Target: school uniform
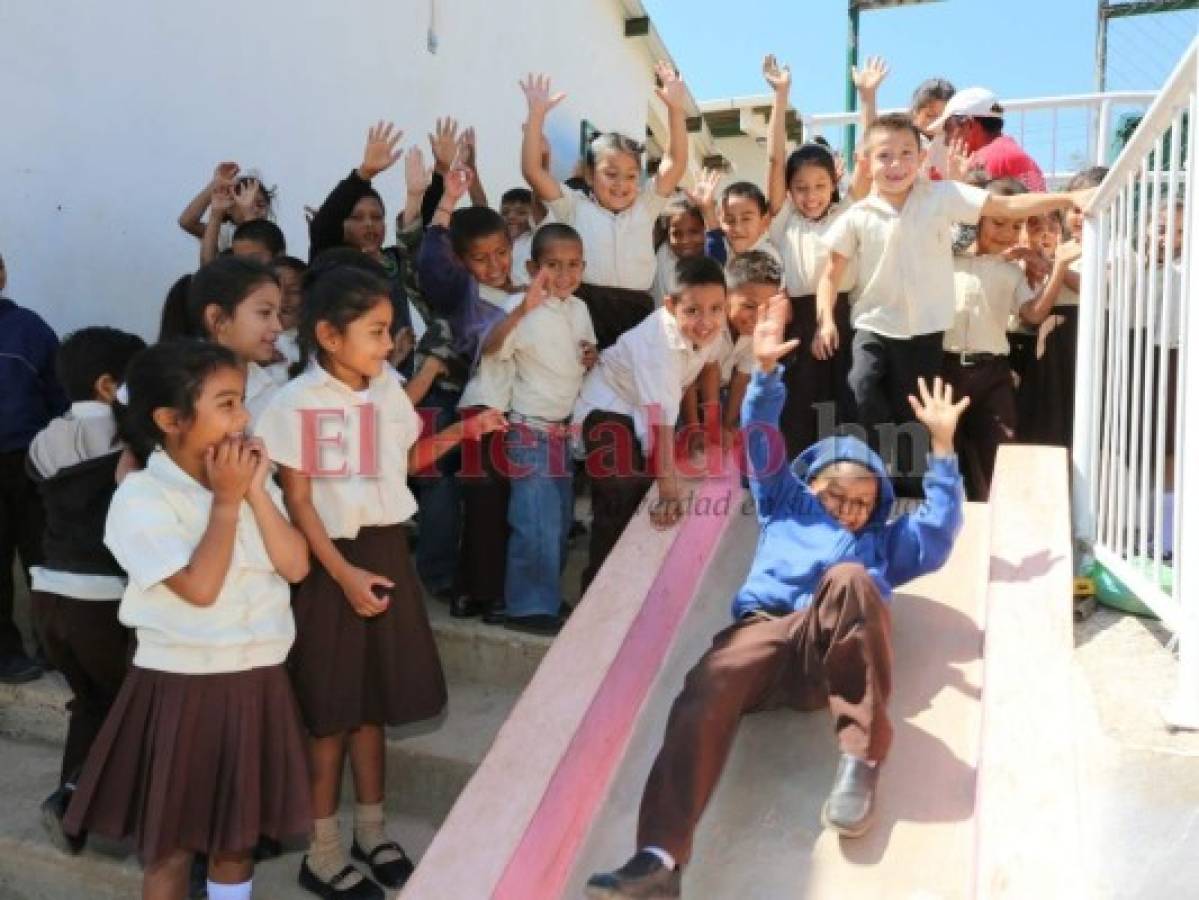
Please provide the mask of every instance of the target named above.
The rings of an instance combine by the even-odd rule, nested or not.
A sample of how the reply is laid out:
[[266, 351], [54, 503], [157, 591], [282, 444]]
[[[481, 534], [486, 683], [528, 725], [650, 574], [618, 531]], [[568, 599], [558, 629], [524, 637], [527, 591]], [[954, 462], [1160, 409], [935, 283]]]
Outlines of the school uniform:
[[851, 260], [839, 284], [833, 312], [839, 338], [838, 347], [830, 360], [819, 360], [812, 354], [812, 344], [817, 332], [816, 292], [820, 274], [828, 259], [828, 248], [823, 239], [833, 224], [852, 205], [844, 201], [832, 204], [820, 220], [812, 220], [800, 214], [789, 195], [770, 226], [769, 238], [782, 256], [785, 289], [790, 300], [791, 316], [784, 337], [800, 341], [798, 347], [783, 361], [786, 384], [786, 401], [780, 422], [788, 453], [793, 456], [822, 437], [821, 426], [839, 425], [854, 421], [854, 406], [848, 383], [852, 351], [849, 292], [856, 282], [856, 261]]
[[[1063, 285], [1050, 314], [1039, 328], [1035, 356], [1021, 385], [1019, 400], [1021, 439], [1028, 442], [1070, 447], [1072, 443], [1079, 298], [1076, 292]], [[1068, 268], [1077, 273], [1081, 261], [1076, 261]]]
[[498, 352], [499, 359], [514, 366], [509, 430], [505, 436], [505, 456], [511, 473], [511, 494], [507, 520], [511, 530], [508, 546], [505, 594], [508, 616], [557, 615], [563, 602], [560, 579], [566, 558], [568, 537], [573, 517], [573, 459], [570, 451], [569, 422], [586, 370], [581, 361], [581, 342], [595, 344], [595, 335], [586, 305], [578, 297], [559, 298], [551, 296], [521, 319]]
[[[688, 674], [669, 716], [662, 745], [646, 782], [640, 806], [636, 846], [663, 848], [682, 866], [690, 860], [693, 835], [730, 752], [743, 714], [784, 707], [806, 711], [829, 708], [841, 752], [874, 761], [886, 759], [894, 732], [887, 713], [893, 656], [889, 605], [893, 589], [944, 564], [962, 523], [961, 483], [954, 457], [932, 457], [924, 481], [927, 499], [918, 510], [888, 522], [896, 498], [883, 461], [856, 438], [827, 438], [804, 451], [790, 466], [775, 438], [785, 393], [781, 371], [755, 374], [747, 393], [741, 422], [747, 437], [750, 483], [762, 531], [748, 575], [732, 601], [733, 623], [715, 636], [711, 646]], [[879, 479], [879, 499], [867, 525], [851, 534], [828, 514], [809, 486], [810, 478], [828, 464], [848, 459], [869, 467]]]
[[675, 293], [679, 288], [677, 270], [679, 259], [670, 246], [668, 242], [663, 242], [656, 251], [656, 267], [654, 280], [650, 292], [653, 298], [655, 308], [661, 307], [665, 301], [665, 297]]
[[527, 264], [531, 259], [532, 243], [534, 231], [530, 230], [523, 233], [516, 238], [512, 242], [510, 277], [513, 286], [520, 288], [527, 287], [531, 282]]
[[953, 388], [956, 400], [966, 395], [972, 401], [962, 417], [954, 437], [965, 474], [970, 499], [986, 502], [998, 447], [1015, 439], [1017, 424], [1017, 403], [1009, 360], [1008, 323], [1036, 295], [1020, 266], [995, 255], [956, 256], [954, 263], [956, 310], [953, 324], [944, 334], [943, 376]]
[[[129, 674], [91, 750], [63, 825], [68, 834], [94, 832], [116, 840], [133, 840], [143, 864], [149, 866], [180, 850], [211, 854], [249, 852], [263, 835], [282, 842], [303, 840], [312, 826], [306, 751], [296, 704], [283, 665], [295, 635], [288, 584], [275, 570], [248, 502], [240, 504], [232, 559], [218, 598], [206, 608], [185, 601], [165, 581], [188, 565], [207, 528], [213, 495], [160, 450], [154, 451], [143, 470], [129, 474], [114, 494], [106, 524], [105, 543], [130, 578], [120, 604], [120, 622], [137, 632], [136, 649]], [[281, 512], [284, 504], [278, 488], [268, 480], [266, 490]]]
[[752, 335], [735, 334], [727, 327], [721, 331], [720, 340], [719, 361], [722, 387], [727, 387], [735, 374], [750, 376], [755, 369], [755, 358], [753, 354], [753, 340]]
[[668, 198], [660, 197], [651, 181], [639, 194], [632, 206], [618, 214], [607, 210], [586, 194], [561, 184], [561, 197], [546, 204], [556, 220], [575, 227], [582, 239], [587, 263], [586, 282], [575, 292], [587, 305], [597, 337], [597, 345], [602, 350], [614, 344], [621, 335], [638, 324], [654, 310], [654, 302], [650, 292], [657, 270], [657, 259], [653, 244], [654, 224], [668, 203]]
[[75, 402], [64, 416], [54, 420], [32, 440], [27, 469], [39, 491], [46, 514], [46, 528], [42, 539], [43, 563], [31, 569], [31, 597], [34, 623], [48, 661], [64, 675], [73, 695], [68, 704], [69, 722], [60, 773], [59, 786], [74, 782], [119, 691], [127, 669], [129, 631], [118, 621], [118, 606], [126, 585], [125, 575], [103, 542], [105, 521], [116, 486], [115, 473], [122, 449], [111, 407], [98, 401]]
[[244, 405], [250, 416], [250, 430], [279, 388], [280, 384], [276, 377], [272, 374], [270, 367], [263, 366], [251, 361], [246, 365], [246, 377]]
[[[590, 583], [637, 509], [654, 479], [645, 462], [653, 454], [654, 426], [676, 424], [683, 394], [707, 363], [719, 361], [720, 343], [718, 339], [699, 349], [681, 334], [676, 319], [663, 307], [621, 337], [616, 344], [601, 353], [599, 361], [584, 380], [572, 417], [573, 426], [579, 427], [592, 485], [593, 514], [588, 565], [583, 574], [583, 588]], [[661, 448], [660, 452], [673, 452], [673, 448]]]
[[[397, 378], [386, 370], [371, 380], [365, 391], [354, 391], [313, 362], [304, 373], [281, 388], [258, 422], [256, 433], [265, 441], [271, 460], [279, 465], [310, 474], [313, 505], [330, 539], [349, 563], [394, 581], [387, 611], [367, 619], [354, 612], [337, 582], [314, 556], [310, 574], [296, 589], [293, 602], [298, 636], [287, 661], [306, 727], [317, 738], [344, 732], [364, 724], [399, 725], [432, 717], [444, 707], [446, 697], [444, 676], [408, 550], [404, 523], [416, 512], [417, 504], [408, 486], [408, 452], [421, 433], [421, 421]], [[341, 446], [319, 446], [305, 422], [304, 411], [335, 411]]]
[[[834, 222], [822, 239], [829, 249], [858, 263], [857, 281], [851, 293], [852, 358], [848, 381], [856, 411], [855, 417], [878, 447], [891, 442], [881, 438], [879, 426], [914, 421], [907, 398], [916, 391], [919, 377], [930, 380], [941, 371], [942, 333], [953, 324], [955, 305], [951, 227], [956, 222], [977, 223], [988, 194], [983, 190], [952, 181], [931, 182], [919, 177], [899, 210], [875, 194], [856, 202]], [[902, 493], [918, 493], [921, 462], [900, 440], [897, 454], [888, 451], [888, 464], [900, 468]]]
[[276, 349], [282, 354], [283, 359], [266, 367], [269, 374], [276, 383], [280, 385], [285, 384], [290, 378], [290, 367], [299, 361], [300, 353], [296, 329], [291, 329], [280, 333], [276, 341]]

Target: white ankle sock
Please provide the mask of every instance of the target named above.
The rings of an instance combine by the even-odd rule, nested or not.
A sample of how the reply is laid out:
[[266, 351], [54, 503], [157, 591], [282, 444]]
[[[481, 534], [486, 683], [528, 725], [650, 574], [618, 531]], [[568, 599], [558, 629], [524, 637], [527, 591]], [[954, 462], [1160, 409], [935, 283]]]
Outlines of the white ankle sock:
[[222, 884], [207, 880], [207, 893], [209, 900], [252, 900], [252, 879], [238, 884]]
[[[309, 869], [321, 880], [328, 882], [351, 863], [342, 844], [337, 815], [313, 820], [313, 835], [306, 858]], [[350, 887], [349, 879], [342, 887]]]
[[668, 869], [673, 870], [676, 868], [676, 862], [674, 858], [670, 853], [663, 849], [655, 846], [647, 846], [642, 848], [642, 852], [647, 852], [657, 856]]
[[[369, 857], [377, 846], [391, 841], [386, 832], [383, 802], [371, 804], [355, 804], [354, 834], [360, 848]], [[378, 854], [375, 858], [376, 863], [382, 864], [399, 860], [401, 856], [393, 850], [389, 849]]]

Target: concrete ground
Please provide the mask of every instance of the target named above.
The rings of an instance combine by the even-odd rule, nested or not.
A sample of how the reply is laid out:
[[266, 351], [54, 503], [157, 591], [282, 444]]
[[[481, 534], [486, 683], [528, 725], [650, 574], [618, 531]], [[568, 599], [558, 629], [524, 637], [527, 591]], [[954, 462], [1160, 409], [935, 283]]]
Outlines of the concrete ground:
[[1188, 897], [1199, 895], [1199, 733], [1167, 731], [1159, 710], [1175, 691], [1178, 665], [1176, 655], [1166, 649], [1170, 634], [1157, 622], [1098, 607], [1097, 613], [1075, 626], [1076, 721], [1072, 724], [1079, 738], [1079, 786], [1084, 823], [1098, 897], [1128, 900], [1135, 898]]

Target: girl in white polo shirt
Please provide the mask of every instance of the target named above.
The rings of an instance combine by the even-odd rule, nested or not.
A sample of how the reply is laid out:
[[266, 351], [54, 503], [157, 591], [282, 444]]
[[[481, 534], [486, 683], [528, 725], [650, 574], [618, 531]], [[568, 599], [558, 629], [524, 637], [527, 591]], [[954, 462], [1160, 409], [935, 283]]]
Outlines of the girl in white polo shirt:
[[302, 839], [312, 826], [302, 727], [284, 664], [295, 634], [288, 583], [301, 580], [309, 570], [304, 536], [287, 521], [262, 442], [244, 437], [249, 416], [243, 406], [244, 376], [232, 352], [212, 344], [180, 339], [161, 343], [140, 353], [126, 370], [129, 403], [123, 427], [144, 468], [127, 476], [112, 498], [104, 541], [130, 579], [120, 605], [120, 622], [136, 631], [137, 647], [129, 674], [90, 753], [63, 826], [70, 835], [91, 832], [134, 843], [144, 866], [144, 897], [185, 897], [192, 853], [208, 854], [208, 896], [214, 900], [244, 900], [251, 896], [252, 852], [261, 835], [282, 841]]
[[440, 712], [446, 701], [444, 676], [409, 553], [404, 523], [416, 510], [407, 475], [427, 467], [463, 439], [504, 426], [503, 415], [492, 409], [421, 440], [421, 421], [390, 366], [392, 306], [387, 282], [356, 266], [316, 264], [306, 287], [298, 332], [304, 372], [280, 389], [258, 422], [257, 431], [277, 464], [289, 512], [313, 549], [312, 570], [293, 597], [298, 635], [288, 663], [302, 714], [309, 731], [314, 823], [313, 839], [300, 869], [300, 885], [323, 897], [383, 898], [383, 893], [348, 862], [340, 837], [336, 810], [348, 750], [356, 792], [353, 857], [368, 864], [375, 880], [392, 889], [402, 886], [413, 867], [399, 844], [387, 837], [383, 812], [385, 747], [383, 727], [427, 719]]
[[582, 236], [587, 264], [586, 282], [575, 292], [589, 309], [601, 351], [655, 310], [651, 290], [657, 270], [653, 233], [656, 222], [686, 171], [688, 145], [685, 108], [688, 91], [676, 72], [667, 63], [659, 63], [655, 71], [661, 84], [656, 93], [669, 110], [670, 142], [649, 188], [640, 186], [643, 146], [621, 134], [607, 133], [594, 138], [586, 150], [584, 173], [590, 194], [563, 186], [548, 171], [542, 149], [545, 116], [566, 97], [562, 93], [552, 94], [549, 76], [531, 74], [522, 85], [529, 107], [522, 148], [522, 170], [529, 184], [557, 221], [573, 226]]
[[245, 403], [253, 424], [279, 386], [268, 368], [275, 362], [276, 342], [283, 330], [280, 316], [282, 293], [278, 276], [272, 268], [247, 257], [225, 256], [204, 265], [192, 276], [187, 291], [172, 289], [164, 303], [159, 339], [194, 337], [210, 340], [232, 351], [246, 372]]

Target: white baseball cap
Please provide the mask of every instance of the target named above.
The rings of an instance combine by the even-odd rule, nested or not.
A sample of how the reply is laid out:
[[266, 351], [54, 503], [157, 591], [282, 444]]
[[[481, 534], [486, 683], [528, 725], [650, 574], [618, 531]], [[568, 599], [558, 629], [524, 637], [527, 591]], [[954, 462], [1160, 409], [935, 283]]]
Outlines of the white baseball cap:
[[996, 117], [1002, 114], [1002, 109], [998, 103], [996, 95], [990, 90], [980, 87], [970, 87], [957, 92], [947, 102], [941, 116], [929, 125], [929, 133], [938, 133], [943, 129], [948, 119], [955, 116], [976, 117]]

